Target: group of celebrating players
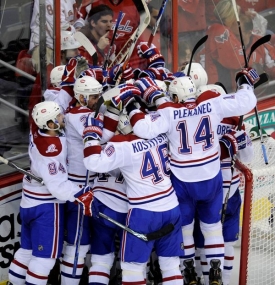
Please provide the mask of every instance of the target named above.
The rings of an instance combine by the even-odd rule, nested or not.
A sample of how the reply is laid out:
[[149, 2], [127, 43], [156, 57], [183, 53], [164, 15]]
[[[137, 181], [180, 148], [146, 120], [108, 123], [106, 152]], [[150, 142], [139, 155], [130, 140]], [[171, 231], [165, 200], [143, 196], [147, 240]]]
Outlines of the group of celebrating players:
[[[79, 284], [88, 251], [91, 255], [89, 270], [89, 284], [109, 284], [111, 269], [114, 263], [116, 236], [120, 242], [120, 267], [122, 271], [122, 284], [147, 284], [147, 264], [154, 249], [162, 276], [162, 284], [202, 284], [202, 275], [204, 284], [229, 285], [234, 259], [233, 243], [238, 239], [240, 206], [239, 177], [233, 166], [236, 158], [247, 162], [252, 156], [252, 143], [243, 126], [239, 128], [239, 117], [251, 111], [257, 105], [253, 86], [260, 78], [253, 68], [242, 69], [236, 76], [236, 92], [228, 95], [220, 85], [207, 83], [207, 74], [199, 63], [189, 63], [183, 72], [173, 73], [166, 68], [164, 58], [156, 47], [142, 41], [137, 47], [139, 56], [147, 60], [147, 70], [133, 70], [129, 64], [123, 69], [123, 63], [105, 69], [101, 66], [91, 66], [79, 55], [71, 57], [66, 65], [53, 68], [51, 75], [52, 86], [44, 94], [45, 101], [34, 105], [30, 130], [29, 154], [31, 163], [31, 173], [43, 179], [42, 184], [24, 175], [20, 215], [22, 220], [21, 247], [16, 253], [9, 269], [9, 280], [13, 285], [34, 284], [47, 284], [48, 276], [56, 261], [62, 254], [60, 270], [61, 284]], [[108, 220], [103, 219], [102, 214], [143, 235], [158, 232], [160, 239], [145, 241]], [[102, 106], [97, 104], [101, 96], [111, 99]], [[172, 224], [174, 230], [167, 232], [162, 230]]]

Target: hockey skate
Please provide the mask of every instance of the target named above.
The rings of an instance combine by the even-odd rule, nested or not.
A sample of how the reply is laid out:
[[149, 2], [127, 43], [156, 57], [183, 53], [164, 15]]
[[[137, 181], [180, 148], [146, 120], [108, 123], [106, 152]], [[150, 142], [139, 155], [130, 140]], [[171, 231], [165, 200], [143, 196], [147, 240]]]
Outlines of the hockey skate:
[[188, 259], [183, 262], [185, 268], [183, 272], [184, 278], [184, 285], [196, 285], [198, 284], [197, 275], [196, 270], [195, 272], [194, 261], [193, 259]]
[[209, 273], [209, 285], [222, 285], [222, 273], [220, 268], [220, 264], [221, 264], [219, 259], [213, 259], [210, 261], [210, 265], [211, 267]]

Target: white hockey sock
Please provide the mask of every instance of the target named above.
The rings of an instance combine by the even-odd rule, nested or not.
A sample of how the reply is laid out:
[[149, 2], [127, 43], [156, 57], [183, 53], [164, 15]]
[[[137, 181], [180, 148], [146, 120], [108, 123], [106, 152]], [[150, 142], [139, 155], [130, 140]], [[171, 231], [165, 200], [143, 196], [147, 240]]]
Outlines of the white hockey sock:
[[20, 248], [19, 248], [15, 254], [14, 259], [11, 264], [9, 270], [9, 281], [14, 284], [19, 285], [24, 285], [27, 271], [32, 255], [32, 250], [28, 250]]
[[220, 268], [222, 270], [223, 270], [224, 260], [224, 241], [222, 231], [222, 226], [221, 222], [216, 223], [212, 224], [207, 224], [200, 221], [200, 224], [201, 230], [204, 236], [205, 242], [205, 246], [204, 246], [206, 258], [210, 270], [210, 260], [213, 259], [219, 259], [221, 263]]
[[201, 261], [201, 266], [204, 279], [204, 284], [209, 284], [209, 271], [210, 267], [207, 262], [207, 260], [205, 254], [204, 248], [203, 247], [200, 251], [201, 253], [200, 257]]
[[140, 285], [146, 285], [146, 281], [144, 278], [144, 274], [145, 268], [147, 263], [133, 263], [121, 262], [122, 276], [122, 284], [133, 285], [139, 284]]
[[184, 255], [180, 257], [180, 270], [183, 271], [185, 267], [183, 264], [184, 260], [193, 258], [194, 260], [195, 254], [195, 250], [193, 234], [194, 226], [194, 221], [190, 224], [182, 227], [182, 231], [184, 248]]
[[34, 284], [39, 285], [46, 285], [48, 280], [48, 276], [56, 261], [56, 259], [50, 258], [43, 258], [32, 256], [31, 261], [30, 261], [26, 277], [26, 285], [30, 285]]
[[202, 277], [203, 273], [202, 272], [201, 260], [200, 258], [201, 252], [201, 248], [196, 248], [195, 253], [195, 262], [196, 272], [198, 277]]
[[183, 283], [183, 278], [180, 271], [179, 266], [180, 262], [179, 257], [159, 257], [159, 263], [162, 274], [162, 284], [165, 285], [182, 285]]
[[75, 277], [72, 276], [73, 272], [74, 258], [75, 254], [76, 246], [72, 245], [67, 245], [64, 251], [64, 254], [60, 268], [61, 274], [61, 285], [78, 285], [83, 271], [84, 265], [84, 259], [89, 249], [89, 245], [80, 245], [79, 248], [79, 252]]
[[98, 255], [92, 254], [91, 259], [92, 266], [90, 267], [89, 274], [89, 285], [100, 284], [104, 284], [108, 285], [109, 283], [110, 275], [110, 271], [113, 264], [114, 258], [114, 253], [111, 253], [103, 255]]
[[223, 285], [229, 285], [230, 283], [230, 278], [232, 273], [234, 261], [234, 246], [233, 246], [235, 242], [225, 242], [225, 251], [224, 264], [222, 276], [223, 278]]

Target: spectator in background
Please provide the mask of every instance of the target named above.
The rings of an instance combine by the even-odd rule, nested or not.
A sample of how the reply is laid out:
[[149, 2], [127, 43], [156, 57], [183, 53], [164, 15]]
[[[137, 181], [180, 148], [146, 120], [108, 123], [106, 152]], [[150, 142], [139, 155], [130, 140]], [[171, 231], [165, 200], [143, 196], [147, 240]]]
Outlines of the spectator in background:
[[[30, 48], [29, 48], [32, 54], [32, 61], [35, 69], [38, 74], [40, 71], [40, 59], [39, 48], [40, 42], [39, 33], [40, 25], [39, 4], [39, 0], [34, 0], [34, 6], [33, 11], [30, 28], [31, 28]], [[45, 7], [46, 5], [46, 21], [45, 25], [46, 33], [46, 56], [47, 64], [53, 64], [54, 46], [53, 48], [54, 26], [54, 6], [52, 0], [46, 0]], [[60, 16], [61, 26], [61, 30], [65, 30], [74, 32], [75, 30], [73, 26], [74, 20], [74, 8], [75, 0], [61, 0], [61, 12]]]
[[[115, 41], [116, 49], [117, 52], [121, 50], [127, 42], [130, 37], [134, 32], [137, 28], [139, 24], [140, 16], [138, 11], [135, 5], [133, 0], [120, 0], [122, 1], [112, 0], [107, 1], [105, 0], [98, 0], [90, 4], [91, 1], [85, 1], [85, 5], [81, 6], [78, 12], [78, 19], [75, 24], [78, 28], [82, 25], [83, 26], [86, 20], [88, 15], [87, 10], [93, 10], [98, 6], [104, 4], [108, 6], [113, 12], [113, 19], [116, 20], [120, 11], [124, 12], [123, 13], [122, 19], [119, 26]], [[136, 48], [135, 48], [132, 54], [131, 59], [131, 65], [133, 68], [140, 67], [140, 64], [144, 63], [138, 56]], [[141, 42], [148, 41], [148, 39], [144, 39], [141, 35], [136, 46]], [[112, 30], [114, 29], [115, 23], [113, 22]]]
[[237, 37], [238, 28], [234, 11], [231, 0], [221, 0], [216, 6], [214, 12], [216, 18], [216, 22], [210, 26], [207, 32], [208, 36], [208, 39], [205, 44], [205, 68], [208, 75], [208, 83], [222, 82], [225, 86], [228, 92], [233, 91], [233, 78], [235, 78], [235, 74], [244, 64], [244, 57], [243, 57], [241, 44], [238, 35]]
[[[234, 86], [235, 75], [238, 69], [244, 66], [244, 58], [236, 19], [231, 0], [221, 0], [216, 6], [216, 8], [214, 12], [217, 19], [221, 19], [224, 25], [220, 24], [220, 20], [216, 20], [219, 22], [211, 25], [207, 33], [209, 37], [205, 44], [205, 68], [208, 75], [209, 83], [222, 82], [225, 86], [228, 92], [233, 91]], [[254, 67], [258, 73], [265, 71], [272, 77], [274, 77], [274, 64], [275, 54], [274, 47], [268, 44], [266, 44], [256, 49], [251, 57], [249, 65]], [[246, 51], [250, 51], [252, 44], [260, 37], [252, 34], [253, 26], [252, 19], [242, 13], [239, 16], [242, 29], [243, 38]]]
[[[237, 22], [231, 0], [221, 0], [216, 6], [215, 14], [217, 18], [220, 18], [224, 24], [216, 23], [210, 26], [208, 32], [209, 38], [205, 45], [205, 68], [208, 75], [209, 83], [214, 83], [218, 81], [223, 83], [228, 91], [231, 92], [237, 70], [244, 65], [244, 59]], [[274, 61], [275, 57], [275, 49], [270, 44], [266, 44], [259, 47], [251, 56], [249, 65], [254, 67], [259, 74], [265, 71], [274, 79], [275, 65]], [[248, 52], [249, 51], [253, 43], [259, 39], [259, 36], [252, 34], [253, 23], [250, 17], [242, 13], [239, 16], [242, 29], [242, 32], [245, 48]]]
[[[113, 23], [113, 11], [106, 5], [100, 5], [90, 10], [88, 17], [88, 23], [83, 27], [79, 30], [89, 39], [96, 49], [96, 53], [92, 56], [83, 48], [80, 49], [82, 55], [87, 59], [90, 64], [95, 65], [103, 65], [103, 64], [108, 53], [109, 48], [110, 44], [110, 40], [112, 36], [112, 32], [111, 31]], [[115, 45], [111, 52], [110, 60], [114, 59], [115, 53]]]

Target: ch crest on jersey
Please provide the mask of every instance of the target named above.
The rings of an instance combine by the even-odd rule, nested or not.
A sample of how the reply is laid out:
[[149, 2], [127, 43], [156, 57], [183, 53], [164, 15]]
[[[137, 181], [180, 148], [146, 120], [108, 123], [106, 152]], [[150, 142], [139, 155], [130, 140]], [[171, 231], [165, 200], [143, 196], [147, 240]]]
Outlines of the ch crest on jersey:
[[223, 42], [228, 41], [229, 37], [229, 31], [226, 29], [223, 34], [219, 35], [220, 36], [215, 36], [215, 41], [218, 43], [225, 43]]
[[48, 148], [46, 152], [47, 153], [59, 152], [58, 151], [55, 145], [56, 144], [50, 144], [52, 145], [48, 146]]

